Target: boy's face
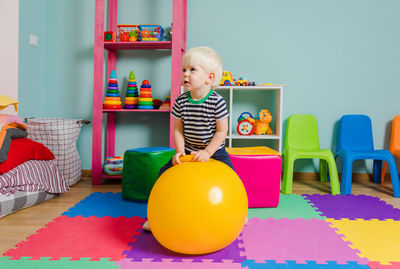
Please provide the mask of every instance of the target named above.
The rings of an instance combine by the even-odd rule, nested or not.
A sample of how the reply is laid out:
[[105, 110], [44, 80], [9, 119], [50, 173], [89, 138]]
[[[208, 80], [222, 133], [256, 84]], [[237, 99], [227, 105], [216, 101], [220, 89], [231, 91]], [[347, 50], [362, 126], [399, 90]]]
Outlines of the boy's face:
[[187, 64], [189, 65], [184, 65], [182, 71], [182, 76], [181, 81], [184, 88], [188, 91], [202, 89], [210, 88], [210, 87], [212, 80], [212, 76], [211, 74], [207, 74], [204, 70], [200, 65], [192, 64]]

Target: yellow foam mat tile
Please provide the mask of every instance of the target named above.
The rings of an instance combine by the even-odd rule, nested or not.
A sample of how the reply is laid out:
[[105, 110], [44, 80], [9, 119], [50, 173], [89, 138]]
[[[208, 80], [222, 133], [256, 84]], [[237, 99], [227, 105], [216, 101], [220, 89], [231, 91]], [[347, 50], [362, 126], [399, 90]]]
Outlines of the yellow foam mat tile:
[[343, 235], [343, 240], [351, 242], [350, 248], [351, 247], [360, 251], [359, 256], [364, 257], [372, 261], [379, 261], [383, 264], [388, 264], [391, 262], [400, 262], [400, 221], [388, 220], [384, 221], [376, 220], [361, 220], [359, 219], [355, 220], [343, 219], [339, 220], [329, 219], [325, 219], [325, 221], [329, 222], [332, 227], [335, 228], [337, 233]]

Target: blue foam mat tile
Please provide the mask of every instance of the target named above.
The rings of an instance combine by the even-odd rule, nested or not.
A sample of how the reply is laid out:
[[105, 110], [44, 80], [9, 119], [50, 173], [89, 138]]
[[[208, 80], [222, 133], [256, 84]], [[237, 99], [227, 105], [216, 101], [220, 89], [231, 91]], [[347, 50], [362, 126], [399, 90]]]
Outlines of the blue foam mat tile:
[[121, 192], [115, 193], [108, 192], [104, 193], [100, 192], [95, 192], [90, 195], [74, 206], [61, 215], [72, 217], [78, 216], [89, 217], [93, 216], [100, 217], [104, 217], [108, 216], [113, 217], [132, 217], [136, 216], [144, 218], [147, 218], [147, 203], [141, 203], [124, 200], [122, 196]]
[[336, 268], [341, 269], [370, 269], [370, 267], [366, 265], [362, 265], [355, 262], [347, 262], [347, 264], [339, 264], [334, 261], [327, 261], [326, 264], [318, 264], [314, 261], [307, 261], [305, 264], [301, 263], [296, 263], [296, 261], [286, 261], [286, 263], [277, 263], [273, 260], [266, 260], [263, 262], [257, 262], [253, 260], [247, 260], [241, 263], [242, 268], [255, 269], [263, 269], [267, 268], [278, 269], [285, 269], [289, 268], [300, 269], [332, 269]]

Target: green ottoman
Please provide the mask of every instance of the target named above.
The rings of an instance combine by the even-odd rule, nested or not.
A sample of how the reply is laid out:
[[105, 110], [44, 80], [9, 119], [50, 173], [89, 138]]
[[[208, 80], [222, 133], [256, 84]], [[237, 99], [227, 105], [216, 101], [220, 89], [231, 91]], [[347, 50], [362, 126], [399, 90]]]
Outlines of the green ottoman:
[[153, 186], [157, 180], [159, 171], [173, 156], [176, 152], [173, 148], [165, 147], [148, 147], [144, 148], [138, 148], [125, 151], [124, 158], [122, 180], [122, 197], [127, 200], [136, 201], [147, 201]]

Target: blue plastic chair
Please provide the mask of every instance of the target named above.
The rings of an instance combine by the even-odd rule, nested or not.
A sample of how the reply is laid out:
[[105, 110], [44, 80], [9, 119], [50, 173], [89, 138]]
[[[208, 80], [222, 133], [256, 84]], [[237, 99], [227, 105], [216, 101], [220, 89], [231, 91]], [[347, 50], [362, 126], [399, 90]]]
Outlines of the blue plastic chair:
[[396, 165], [393, 156], [389, 151], [384, 149], [375, 151], [373, 143], [373, 137], [371, 119], [365, 115], [345, 115], [340, 120], [339, 125], [338, 144], [337, 151], [335, 155], [335, 160], [338, 156], [342, 158], [341, 194], [351, 194], [352, 174], [352, 164], [354, 160], [367, 159], [373, 159], [373, 180], [375, 183], [379, 183], [382, 169], [382, 160], [383, 160], [389, 163], [394, 197], [400, 197], [400, 192], [399, 179]]

